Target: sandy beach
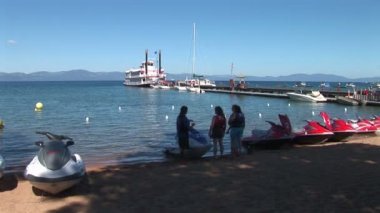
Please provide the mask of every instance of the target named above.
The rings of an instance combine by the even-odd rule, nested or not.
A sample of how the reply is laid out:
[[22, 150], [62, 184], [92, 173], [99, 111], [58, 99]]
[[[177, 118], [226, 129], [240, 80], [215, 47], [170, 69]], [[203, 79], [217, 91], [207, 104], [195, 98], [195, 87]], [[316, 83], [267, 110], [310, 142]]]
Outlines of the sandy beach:
[[356, 137], [345, 143], [332, 143], [323, 145], [301, 146], [276, 150], [259, 150], [250, 155], [246, 155], [233, 159], [227, 156], [221, 159], [205, 159], [193, 161], [175, 161], [134, 165], [109, 166], [102, 168], [88, 168], [88, 176], [81, 184], [58, 195], [54, 196], [45, 194], [37, 195], [33, 192], [30, 183], [24, 180], [21, 174], [7, 174], [0, 182], [0, 206], [1, 212], [48, 212], [52, 213], [59, 212], [380, 212], [380, 137]]

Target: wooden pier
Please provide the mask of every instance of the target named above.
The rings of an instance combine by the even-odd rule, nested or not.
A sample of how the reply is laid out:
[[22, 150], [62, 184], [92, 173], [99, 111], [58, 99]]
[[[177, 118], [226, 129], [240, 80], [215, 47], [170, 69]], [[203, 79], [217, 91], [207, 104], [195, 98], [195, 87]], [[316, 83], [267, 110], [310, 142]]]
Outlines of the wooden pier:
[[[265, 97], [282, 98], [288, 98], [286, 92], [295, 92], [300, 91], [300, 88], [262, 88], [258, 87], [250, 88], [243, 88], [231, 90], [230, 87], [221, 87], [219, 86], [214, 88], [203, 88], [206, 92], [211, 93], [219, 93], [240, 95], [261, 96]], [[340, 104], [351, 105], [365, 105], [380, 106], [380, 94], [371, 94], [371, 96], [367, 95], [359, 95], [355, 92], [353, 95], [351, 91], [351, 97], [349, 91], [326, 91], [320, 90], [321, 95], [326, 96], [327, 102], [332, 102]], [[304, 89], [301, 91], [305, 94], [313, 91], [309, 89]]]
[[203, 89], [207, 92], [212, 93], [222, 93], [231, 94], [242, 95], [259, 96], [270, 97], [283, 98], [287, 98], [289, 97], [285, 94], [287, 93], [278, 93], [260, 92], [247, 91], [235, 90], [215, 89]]
[[360, 105], [360, 102], [357, 100], [352, 98], [341, 96], [336, 96], [336, 101], [341, 104], [346, 105]]

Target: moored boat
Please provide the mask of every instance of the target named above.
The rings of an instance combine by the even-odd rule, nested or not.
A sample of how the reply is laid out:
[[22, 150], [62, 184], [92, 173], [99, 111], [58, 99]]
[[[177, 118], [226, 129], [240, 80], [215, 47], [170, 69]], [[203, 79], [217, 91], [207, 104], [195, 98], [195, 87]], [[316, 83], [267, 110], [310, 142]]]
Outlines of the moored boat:
[[[193, 38], [192, 57], [192, 79], [187, 79], [183, 81], [186, 87], [187, 87], [187, 91], [199, 93], [203, 93], [204, 91], [200, 89], [205, 88], [212, 88], [216, 87], [216, 83], [206, 78], [202, 75], [199, 75], [195, 74], [195, 48], [196, 32], [195, 23], [193, 23]], [[194, 88], [200, 88], [198, 89], [192, 89]]]
[[196, 75], [194, 75], [192, 76], [196, 78], [191, 79], [187, 79], [184, 81], [187, 86], [195, 87], [208, 88], [212, 88], [216, 87], [216, 83], [202, 76]]
[[186, 87], [186, 90], [190, 92], [197, 93], [204, 93], [205, 91], [199, 87]]
[[294, 86], [293, 87], [301, 88], [306, 87], [310, 87], [310, 85], [309, 85], [305, 82], [296, 82]]
[[145, 53], [145, 61], [141, 64], [139, 68], [134, 68], [130, 69], [125, 72], [125, 77], [124, 84], [125, 86], [144, 87], [150, 87], [151, 85], [158, 84], [159, 81], [163, 81], [166, 79], [166, 75], [163, 68], [161, 68], [161, 51], [159, 51], [159, 65], [158, 69], [154, 64], [154, 60], [148, 60], [148, 50], [146, 50]]
[[330, 88], [330, 84], [328, 82], [324, 82], [320, 84], [320, 87], [323, 88]]
[[179, 91], [187, 91], [186, 85], [185, 81], [176, 81], [174, 86], [174, 90], [175, 89]]
[[357, 86], [353, 83], [347, 83], [346, 86], [348, 88], [354, 88]]
[[325, 102], [328, 100], [318, 91], [312, 91], [311, 93], [305, 94], [293, 92], [288, 92], [287, 95], [291, 100], [301, 101], [308, 102]]

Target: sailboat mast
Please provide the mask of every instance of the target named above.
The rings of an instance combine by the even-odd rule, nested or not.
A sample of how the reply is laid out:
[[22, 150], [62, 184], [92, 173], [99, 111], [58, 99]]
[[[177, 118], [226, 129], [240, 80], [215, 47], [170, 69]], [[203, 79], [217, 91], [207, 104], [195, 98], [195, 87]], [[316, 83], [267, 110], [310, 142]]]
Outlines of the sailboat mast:
[[145, 82], [146, 82], [148, 74], [148, 49], [146, 49], [145, 54]]
[[158, 74], [157, 72], [158, 77], [159, 77], [161, 73], [161, 68], [162, 70], [161, 65], [161, 50], [159, 50], [159, 58], [158, 56], [159, 65]]
[[193, 23], [193, 49], [192, 64], [192, 73], [194, 76], [195, 72], [195, 46], [196, 32], [195, 23]]

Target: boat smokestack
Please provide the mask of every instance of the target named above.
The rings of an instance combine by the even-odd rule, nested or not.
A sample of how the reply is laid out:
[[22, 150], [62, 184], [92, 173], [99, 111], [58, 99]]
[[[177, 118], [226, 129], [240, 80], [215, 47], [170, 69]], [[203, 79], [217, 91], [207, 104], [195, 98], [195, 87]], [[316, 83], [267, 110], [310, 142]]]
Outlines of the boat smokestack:
[[148, 49], [146, 49], [145, 54], [145, 73], [147, 77], [148, 74]]
[[159, 75], [161, 72], [161, 50], [159, 50]]

